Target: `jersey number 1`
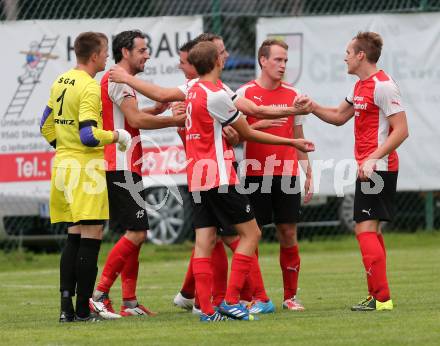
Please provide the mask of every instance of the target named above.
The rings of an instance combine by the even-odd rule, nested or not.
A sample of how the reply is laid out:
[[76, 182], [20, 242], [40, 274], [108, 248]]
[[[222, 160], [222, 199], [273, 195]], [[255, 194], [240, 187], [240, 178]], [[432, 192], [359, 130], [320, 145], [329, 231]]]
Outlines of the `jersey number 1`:
[[62, 115], [63, 111], [63, 106], [64, 98], [67, 88], [65, 88], [62, 92], [60, 96], [58, 97], [56, 101], [59, 102], [61, 102], [59, 110], [57, 115], [60, 116]]

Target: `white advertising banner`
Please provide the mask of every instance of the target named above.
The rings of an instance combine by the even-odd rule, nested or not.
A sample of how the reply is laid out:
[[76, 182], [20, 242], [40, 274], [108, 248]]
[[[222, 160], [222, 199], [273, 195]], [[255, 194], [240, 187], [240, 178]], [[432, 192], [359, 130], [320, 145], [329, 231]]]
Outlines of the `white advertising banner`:
[[[184, 74], [178, 68], [178, 49], [182, 44], [195, 37], [203, 31], [203, 17], [193, 16], [190, 17], [170, 17], [84, 20], [51, 20], [4, 22], [0, 23], [0, 42], [4, 49], [2, 53], [2, 82], [0, 86], [0, 185], [2, 193], [22, 193], [47, 196], [50, 177], [50, 162], [53, 156], [53, 152], [39, 133], [39, 122], [48, 98], [51, 85], [58, 75], [75, 66], [74, 41], [78, 34], [85, 31], [97, 31], [105, 33], [110, 39], [110, 53], [111, 51], [111, 37], [122, 31], [138, 29], [146, 33], [151, 58], [147, 61], [144, 73], [139, 77], [163, 86], [176, 86], [185, 82]], [[185, 160], [182, 144], [174, 128], [142, 132], [147, 138], [144, 149], [144, 175], [161, 177], [170, 172], [179, 184], [186, 182], [186, 176], [178, 164]], [[107, 68], [114, 64], [111, 54], [107, 62]], [[141, 99], [142, 106], [149, 102]], [[100, 80], [102, 73], [95, 77]]]
[[[440, 184], [440, 27], [440, 13], [425, 14], [365, 15], [281, 18], [260, 18], [257, 25], [257, 48], [267, 37], [275, 37], [285, 40], [289, 46], [286, 81], [292, 83], [304, 93], [309, 95], [322, 105], [337, 106], [343, 101], [353, 87], [358, 77], [348, 75], [344, 60], [347, 44], [360, 31], [375, 31], [383, 37], [384, 45], [378, 67], [390, 74], [400, 87], [402, 97], [408, 120], [410, 136], [398, 150], [400, 162], [398, 190], [440, 190]], [[309, 114], [304, 125], [305, 136], [316, 143], [316, 152], [311, 155], [314, 161], [315, 184], [319, 184], [319, 193], [333, 195], [354, 191], [353, 179], [355, 172], [351, 163], [354, 156], [354, 125], [353, 120], [340, 128], [324, 123], [314, 116]]]

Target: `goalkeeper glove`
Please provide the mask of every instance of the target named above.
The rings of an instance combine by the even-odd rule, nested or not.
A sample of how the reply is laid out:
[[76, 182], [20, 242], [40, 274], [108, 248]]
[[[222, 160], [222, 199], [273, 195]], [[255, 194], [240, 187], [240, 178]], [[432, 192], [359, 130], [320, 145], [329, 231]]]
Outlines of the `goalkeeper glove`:
[[118, 132], [118, 139], [117, 141], [118, 145], [117, 147], [119, 151], [125, 151], [130, 147], [131, 143], [131, 136], [129, 132], [123, 129], [117, 129], [114, 131]]

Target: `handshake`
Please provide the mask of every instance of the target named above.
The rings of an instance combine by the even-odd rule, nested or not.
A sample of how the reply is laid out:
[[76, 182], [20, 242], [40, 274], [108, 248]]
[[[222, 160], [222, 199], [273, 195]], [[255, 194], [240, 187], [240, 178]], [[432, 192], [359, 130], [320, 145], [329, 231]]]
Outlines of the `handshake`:
[[114, 133], [114, 143], [118, 143], [117, 149], [120, 151], [124, 152], [131, 146], [131, 142], [132, 138], [129, 132], [123, 129], [117, 129], [113, 132], [117, 134], [115, 135]]
[[295, 98], [293, 106], [298, 109], [297, 110], [297, 114], [307, 114], [312, 113], [315, 107], [315, 105], [312, 99], [308, 96], [304, 94], [305, 95], [299, 95]]

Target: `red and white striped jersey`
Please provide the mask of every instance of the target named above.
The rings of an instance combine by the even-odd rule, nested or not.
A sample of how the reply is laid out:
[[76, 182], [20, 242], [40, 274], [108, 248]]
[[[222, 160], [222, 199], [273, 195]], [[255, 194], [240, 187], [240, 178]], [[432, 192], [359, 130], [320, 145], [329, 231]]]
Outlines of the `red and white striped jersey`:
[[[199, 80], [199, 78], [195, 78], [195, 79], [188, 80], [183, 84], [179, 86], [178, 87], [186, 97], [188, 96], [188, 92], [191, 87]], [[225, 84], [219, 79], [217, 82], [217, 86], [225, 90], [230, 97], [233, 102], [234, 102], [238, 99], [236, 93], [234, 92]], [[186, 128], [184, 127], [179, 127], [178, 129], [177, 127], [177, 132], [181, 139], [182, 139], [184, 147], [186, 145], [185, 140], [186, 132]], [[232, 146], [229, 147], [232, 148]]]
[[227, 92], [219, 86], [207, 81], [198, 81], [190, 88], [186, 99], [187, 109], [186, 132], [186, 153], [189, 163], [187, 167], [188, 185], [190, 191], [201, 191], [208, 190], [223, 185], [234, 185], [239, 183], [238, 177], [232, 164], [235, 160], [234, 152], [222, 135], [222, 128], [227, 125], [232, 123], [238, 119], [239, 113]]
[[[297, 153], [295, 147], [287, 146], [264, 144], [249, 141], [245, 142], [244, 151], [244, 156], [247, 161], [246, 172], [246, 176], [284, 175], [295, 176], [299, 174], [298, 167]], [[249, 99], [258, 105], [278, 107], [285, 107], [292, 106], [295, 98], [299, 93], [294, 87], [287, 83], [282, 82], [279, 87], [273, 90], [269, 90], [262, 87], [254, 80], [244, 85], [237, 90], [237, 95]], [[279, 127], [271, 127], [260, 131], [287, 138], [294, 138], [294, 133], [293, 129], [294, 125], [302, 125], [303, 121], [303, 116], [297, 116], [293, 115], [288, 117], [284, 125]], [[247, 115], [247, 120], [250, 125], [260, 120], [251, 115]]]
[[[101, 95], [103, 114], [103, 127], [105, 130], [126, 129], [131, 135], [134, 138], [140, 135], [139, 130], [131, 127], [126, 120], [124, 115], [121, 110], [120, 106], [126, 97], [131, 97], [136, 98], [135, 90], [125, 84], [111, 82], [108, 80], [109, 72], [106, 72], [101, 81]], [[128, 170], [141, 175], [142, 161], [142, 148], [140, 138], [139, 139], [135, 141], [134, 147], [124, 152], [117, 149], [117, 145], [113, 144], [105, 146], [105, 158], [108, 164], [107, 171]]]
[[[392, 130], [389, 124], [387, 117], [397, 113], [403, 111], [400, 92], [398, 87], [391, 77], [387, 75], [384, 71], [380, 70], [365, 80], [359, 80], [355, 85], [351, 93], [347, 96], [346, 100], [353, 105], [355, 112], [355, 124], [354, 128], [355, 136], [355, 157], [359, 165], [374, 151], [385, 142]], [[394, 151], [376, 163], [376, 170], [381, 171], [398, 171], [398, 156], [396, 151]]]

